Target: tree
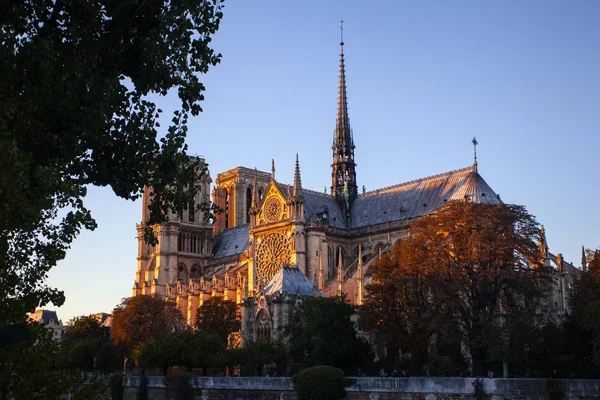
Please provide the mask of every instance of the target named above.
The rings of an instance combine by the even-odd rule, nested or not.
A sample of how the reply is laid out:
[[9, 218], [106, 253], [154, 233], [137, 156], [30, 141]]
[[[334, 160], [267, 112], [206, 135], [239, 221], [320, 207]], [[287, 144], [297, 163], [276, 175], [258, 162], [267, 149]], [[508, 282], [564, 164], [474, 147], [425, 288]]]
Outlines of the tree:
[[28, 326], [29, 334], [27, 339], [18, 343], [0, 347], [0, 400], [46, 400], [63, 398], [69, 393], [71, 398], [81, 400], [99, 400], [105, 398], [106, 388], [100, 380], [93, 379], [83, 386], [84, 378], [78, 373], [55, 367], [55, 362], [60, 350], [58, 343], [52, 339], [52, 332], [43, 325], [31, 322]]
[[224, 359], [226, 367], [232, 367], [238, 365], [248, 368], [252, 373], [262, 377], [263, 371], [263, 367], [268, 364], [274, 363], [280, 366], [284, 363], [286, 356], [285, 347], [282, 342], [276, 341], [245, 341], [243, 347], [238, 349], [229, 349], [225, 355]]
[[[197, 77], [221, 60], [210, 46], [211, 37], [218, 29], [222, 15], [222, 0], [178, 1], [155, 0], [147, 1], [132, 0], [116, 2], [108, 0], [81, 2], [70, 0], [8, 0], [0, 3], [0, 150], [0, 264], [0, 323], [23, 320], [27, 313], [50, 302], [58, 306], [64, 302], [64, 294], [44, 284], [48, 271], [61, 260], [81, 229], [94, 229], [97, 225], [83, 202], [87, 185], [110, 186], [117, 196], [127, 199], [137, 199], [145, 186], [152, 187], [149, 225], [166, 220], [168, 211], [186, 207], [196, 190], [193, 182], [203, 171], [187, 157], [185, 141], [188, 117], [200, 114], [204, 87]], [[157, 140], [161, 112], [152, 99], [176, 92], [181, 103], [173, 115], [165, 136]], [[156, 241], [147, 228], [146, 239]]]
[[340, 298], [305, 297], [295, 310], [289, 324], [285, 330], [289, 343], [290, 352], [297, 362], [313, 365], [330, 365], [354, 374], [360, 368], [364, 368], [370, 361], [370, 349], [368, 343], [357, 336], [355, 325], [351, 318], [355, 312], [353, 307]]
[[86, 371], [101, 370], [107, 372], [117, 369], [121, 363], [117, 346], [112, 343], [109, 338], [105, 337], [105, 332], [98, 319], [92, 316], [81, 316], [75, 318], [69, 322], [66, 332], [60, 344], [61, 350], [59, 359], [62, 366], [70, 368], [76, 368]]
[[587, 264], [587, 271], [582, 272], [580, 278], [575, 281], [575, 286], [574, 294], [571, 300], [572, 315], [574, 323], [584, 330], [591, 340], [593, 347], [593, 362], [600, 368], [600, 250], [591, 251], [587, 250], [586, 258]]
[[149, 341], [141, 347], [140, 351], [139, 364], [144, 367], [158, 367], [162, 369], [164, 375], [166, 375], [168, 368], [174, 366], [180, 366], [190, 368], [205, 368], [217, 367], [222, 359], [225, 346], [221, 340], [217, 337], [200, 331], [194, 332], [187, 330], [162, 336], [153, 341]]
[[196, 322], [197, 329], [206, 333], [219, 337], [224, 343], [228, 344], [228, 338], [230, 333], [239, 331], [240, 327], [240, 320], [236, 303], [232, 301], [224, 300], [220, 298], [213, 298], [206, 301], [198, 308]]
[[115, 343], [123, 348], [130, 355], [135, 346], [140, 346], [170, 334], [174, 331], [183, 329], [185, 322], [184, 318], [180, 311], [176, 308], [174, 303], [167, 301], [155, 295], [141, 295], [124, 299], [121, 304], [114, 309], [112, 314], [111, 337]]
[[534, 217], [521, 206], [480, 204], [464, 201], [454, 201], [447, 204], [434, 214], [423, 217], [411, 226], [409, 237], [393, 250], [390, 258], [379, 263], [374, 272], [373, 283], [367, 286], [365, 310], [371, 314], [363, 325], [382, 342], [405, 346], [408, 342], [392, 339], [395, 328], [408, 335], [420, 349], [427, 345], [453, 344], [454, 347], [464, 345], [469, 350], [476, 373], [482, 373], [484, 361], [497, 357], [506, 349], [508, 328], [512, 320], [523, 315], [523, 310], [530, 310], [544, 297], [549, 286], [549, 275], [543, 266], [538, 248], [539, 230]]

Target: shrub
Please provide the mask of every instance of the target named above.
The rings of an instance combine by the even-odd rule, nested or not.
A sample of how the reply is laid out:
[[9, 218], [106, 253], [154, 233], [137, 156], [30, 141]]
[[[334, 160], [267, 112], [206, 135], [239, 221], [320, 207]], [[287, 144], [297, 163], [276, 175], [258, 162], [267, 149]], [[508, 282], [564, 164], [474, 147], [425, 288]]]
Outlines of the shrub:
[[313, 366], [302, 371], [293, 377], [296, 392], [298, 396], [298, 400], [338, 400], [345, 398], [345, 387], [351, 385], [353, 381], [344, 377], [344, 374], [342, 370], [329, 366]]

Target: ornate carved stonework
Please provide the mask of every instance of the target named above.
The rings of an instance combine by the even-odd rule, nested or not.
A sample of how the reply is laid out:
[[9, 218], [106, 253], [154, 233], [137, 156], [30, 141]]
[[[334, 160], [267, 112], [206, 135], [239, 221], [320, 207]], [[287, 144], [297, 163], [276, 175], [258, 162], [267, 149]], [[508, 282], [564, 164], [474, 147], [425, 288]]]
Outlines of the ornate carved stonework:
[[292, 248], [290, 238], [283, 233], [272, 233], [261, 237], [257, 246], [256, 257], [257, 267], [256, 276], [257, 282], [261, 282], [265, 284], [285, 265], [290, 263]]
[[270, 197], [266, 202], [264, 207], [264, 211], [265, 219], [269, 222], [275, 222], [280, 220], [283, 209], [280, 199], [276, 197]]

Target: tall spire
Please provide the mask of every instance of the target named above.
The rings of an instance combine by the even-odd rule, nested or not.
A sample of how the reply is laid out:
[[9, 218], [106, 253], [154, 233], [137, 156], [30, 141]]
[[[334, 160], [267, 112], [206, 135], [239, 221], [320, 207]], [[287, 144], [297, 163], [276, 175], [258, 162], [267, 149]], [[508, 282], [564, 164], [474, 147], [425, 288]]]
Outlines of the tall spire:
[[294, 177], [294, 181], [293, 192], [294, 198], [299, 198], [297, 197], [302, 196], [302, 187], [300, 170], [298, 154], [296, 154], [296, 160]]
[[582, 271], [585, 272], [587, 271], [587, 260], [585, 252], [585, 249], [583, 245], [582, 246], [582, 257], [581, 261], [582, 265]]
[[[338, 95], [338, 105], [336, 126], [332, 148], [333, 152], [332, 173], [332, 184], [331, 188], [332, 192], [342, 207], [347, 208], [351, 207], [354, 200], [357, 196], [356, 171], [356, 165], [354, 161], [354, 145], [352, 132], [350, 125], [348, 113], [347, 94], [345, 73], [343, 31], [343, 20], [340, 29], [341, 29], [340, 55], [340, 65]], [[347, 203], [344, 187], [346, 187], [348, 201]], [[346, 203], [350, 206], [346, 207]]]

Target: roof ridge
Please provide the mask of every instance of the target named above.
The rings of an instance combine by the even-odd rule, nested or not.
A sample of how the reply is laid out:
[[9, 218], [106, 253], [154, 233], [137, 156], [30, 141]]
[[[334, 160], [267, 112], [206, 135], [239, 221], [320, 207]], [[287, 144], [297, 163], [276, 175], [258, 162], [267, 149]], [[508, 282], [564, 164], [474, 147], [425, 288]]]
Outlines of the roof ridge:
[[401, 183], [380, 188], [376, 189], [360, 194], [359, 197], [367, 195], [373, 195], [377, 194], [383, 190], [387, 190], [401, 187], [418, 182], [420, 182], [431, 179], [438, 178], [443, 176], [452, 174], [460, 172], [464, 172], [469, 170], [473, 171], [473, 166], [467, 166], [469, 167], [462, 168], [441, 173], [421, 178], [416, 179], [409, 181]]
[[322, 192], [309, 189], [303, 188], [304, 193], [305, 192], [308, 192], [312, 194], [320, 195], [321, 197], [334, 198], [330, 195]]

